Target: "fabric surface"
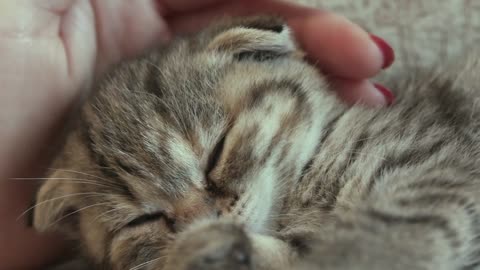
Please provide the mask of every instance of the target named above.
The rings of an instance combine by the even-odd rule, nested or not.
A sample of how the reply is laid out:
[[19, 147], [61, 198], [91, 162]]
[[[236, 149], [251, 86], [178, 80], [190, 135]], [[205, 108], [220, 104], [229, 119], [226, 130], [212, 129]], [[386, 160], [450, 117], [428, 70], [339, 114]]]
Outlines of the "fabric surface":
[[396, 63], [386, 72], [390, 73], [414, 67], [431, 66], [443, 63], [448, 59], [459, 56], [480, 46], [480, 0], [401, 0], [397, 1], [389, 0], [293, 0], [296, 2], [333, 11], [344, 16], [357, 23], [369, 31], [387, 40], [396, 51]]

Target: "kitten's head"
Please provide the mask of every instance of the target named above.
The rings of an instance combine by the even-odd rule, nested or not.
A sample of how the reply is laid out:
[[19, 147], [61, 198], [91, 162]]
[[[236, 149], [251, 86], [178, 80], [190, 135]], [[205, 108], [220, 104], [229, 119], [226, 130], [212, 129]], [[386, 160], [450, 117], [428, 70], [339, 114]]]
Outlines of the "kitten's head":
[[315, 70], [306, 63], [292, 38], [289, 28], [280, 19], [263, 17], [231, 21], [213, 26], [194, 36], [179, 39], [171, 44], [142, 58], [120, 65], [99, 84], [94, 95], [85, 106], [77, 128], [71, 133], [50, 177], [40, 190], [34, 220], [36, 228], [42, 230], [62, 230], [79, 239], [96, 262], [123, 269], [155, 257], [168, 248], [169, 243], [186, 229], [203, 219], [232, 218], [244, 224], [248, 230], [263, 233], [276, 229], [275, 215], [282, 206], [282, 200], [291, 181], [299, 178], [303, 168], [310, 158], [320, 135], [319, 125], [324, 121], [319, 109], [332, 106], [332, 97], [324, 90], [326, 86]]

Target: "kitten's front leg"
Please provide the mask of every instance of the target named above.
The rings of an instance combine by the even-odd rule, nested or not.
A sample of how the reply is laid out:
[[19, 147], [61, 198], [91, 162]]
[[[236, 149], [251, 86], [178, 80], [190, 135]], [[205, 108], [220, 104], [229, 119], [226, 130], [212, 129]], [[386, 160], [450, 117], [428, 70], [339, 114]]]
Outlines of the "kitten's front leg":
[[323, 230], [305, 240], [305, 246], [309, 247], [301, 257], [291, 269], [308, 270], [320, 269], [325, 270], [403, 270], [407, 269], [412, 270], [427, 270], [431, 269], [440, 270], [454, 269], [451, 264], [444, 263], [444, 264], [435, 261], [434, 257], [441, 254], [441, 246], [436, 247], [433, 237], [425, 235], [416, 235], [416, 233], [406, 228], [404, 231], [391, 231], [369, 227], [362, 228], [363, 225], [355, 224], [336, 224], [332, 230]]
[[[445, 173], [442, 178], [429, 177], [415, 178], [416, 182], [405, 189], [403, 185], [381, 192], [373, 191], [369, 197], [361, 204], [334, 210], [334, 218], [331, 223], [321, 227], [318, 232], [303, 240], [308, 249], [303, 255], [299, 265], [292, 268], [306, 270], [314, 269], [331, 270], [387, 270], [425, 270], [478, 269], [480, 245], [478, 239], [478, 224], [480, 208], [477, 185], [467, 184], [464, 191], [452, 184], [460, 186], [465, 182], [451, 180], [447, 182]], [[427, 181], [445, 181], [448, 188], [442, 189]], [[423, 187], [424, 182], [429, 183], [428, 188]], [[411, 190], [418, 187], [422, 190]]]
[[192, 229], [180, 235], [176, 242], [168, 252], [166, 265], [162, 268], [157, 268], [164, 270], [221, 270], [225, 269], [238, 270], [258, 270], [289, 269], [290, 260], [287, 245], [282, 241], [272, 237], [249, 233], [240, 225], [233, 222], [225, 221], [211, 221], [196, 226]]

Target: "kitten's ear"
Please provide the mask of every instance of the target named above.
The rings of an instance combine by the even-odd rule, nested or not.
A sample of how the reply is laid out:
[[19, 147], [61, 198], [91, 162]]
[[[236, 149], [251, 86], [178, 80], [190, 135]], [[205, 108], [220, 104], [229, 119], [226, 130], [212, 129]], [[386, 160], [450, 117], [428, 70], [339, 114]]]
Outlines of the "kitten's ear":
[[283, 20], [275, 17], [255, 17], [246, 19], [233, 23], [230, 27], [216, 35], [208, 45], [208, 49], [220, 51], [231, 52], [237, 55], [246, 52], [269, 52], [270, 54], [283, 55], [295, 52], [298, 50], [291, 33], [291, 30]]
[[54, 173], [41, 187], [37, 194], [35, 205], [32, 215], [32, 223], [35, 229], [41, 232], [58, 231], [65, 233], [71, 233], [76, 225], [76, 215], [74, 201], [70, 195], [75, 193], [73, 192], [72, 185], [65, 181], [60, 180], [69, 178], [62, 173]]

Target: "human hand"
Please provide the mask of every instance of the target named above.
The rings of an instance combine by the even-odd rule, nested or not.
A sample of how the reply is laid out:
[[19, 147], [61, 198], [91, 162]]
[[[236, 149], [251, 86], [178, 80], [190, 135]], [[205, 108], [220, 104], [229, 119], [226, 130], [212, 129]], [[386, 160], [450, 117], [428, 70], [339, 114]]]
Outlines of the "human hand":
[[35, 185], [18, 181], [6, 181], [11, 177], [39, 175], [46, 159], [45, 154], [58, 134], [71, 107], [86, 93], [91, 81], [114, 63], [126, 58], [134, 56], [157, 43], [166, 42], [177, 33], [197, 29], [216, 16], [224, 14], [243, 15], [266, 12], [280, 14], [287, 18], [300, 42], [320, 69], [330, 74], [340, 96], [350, 103], [360, 100], [371, 105], [387, 104], [392, 96], [382, 94], [367, 80], [393, 61], [392, 51], [385, 46], [379, 46], [359, 27], [332, 13], [309, 9], [271, 0], [195, 0], [134, 0], [18, 0], [20, 1], [0, 1], [0, 84], [2, 88], [0, 99], [0, 239], [0, 269], [20, 269], [37, 267], [51, 259], [56, 241], [51, 238], [40, 237], [16, 219], [27, 208], [35, 189]]

